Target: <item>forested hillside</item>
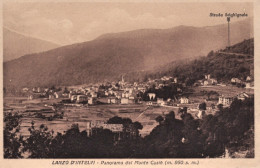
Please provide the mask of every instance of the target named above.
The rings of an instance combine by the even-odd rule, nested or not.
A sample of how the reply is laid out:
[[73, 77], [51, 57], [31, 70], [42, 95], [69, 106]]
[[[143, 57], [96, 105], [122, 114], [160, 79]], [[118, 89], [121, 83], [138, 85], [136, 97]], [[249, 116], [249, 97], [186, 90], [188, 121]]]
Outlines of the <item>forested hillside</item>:
[[197, 80], [203, 79], [205, 74], [211, 74], [211, 76], [215, 78], [219, 81], [230, 81], [230, 79], [234, 77], [238, 78], [243, 79], [250, 75], [253, 77], [254, 71], [254, 39], [252, 38], [239, 43], [232, 46], [228, 49], [228, 48], [222, 50], [216, 51], [212, 51], [205, 57], [201, 57], [197, 59], [191, 61], [173, 62], [168, 64], [167, 66], [158, 68], [156, 72], [150, 72], [152, 73], [145, 72], [141, 75], [138, 76], [144, 80], [151, 78], [159, 78], [165, 75], [173, 76], [177, 77], [181, 81], [186, 82], [186, 84], [193, 84]]

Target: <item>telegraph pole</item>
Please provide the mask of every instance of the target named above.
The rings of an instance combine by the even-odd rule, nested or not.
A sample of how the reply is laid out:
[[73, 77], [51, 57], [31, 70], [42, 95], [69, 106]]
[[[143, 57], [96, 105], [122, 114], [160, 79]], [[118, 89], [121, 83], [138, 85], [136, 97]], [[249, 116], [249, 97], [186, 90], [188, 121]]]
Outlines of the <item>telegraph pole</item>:
[[230, 48], [230, 17], [227, 17], [228, 27], [228, 48]]

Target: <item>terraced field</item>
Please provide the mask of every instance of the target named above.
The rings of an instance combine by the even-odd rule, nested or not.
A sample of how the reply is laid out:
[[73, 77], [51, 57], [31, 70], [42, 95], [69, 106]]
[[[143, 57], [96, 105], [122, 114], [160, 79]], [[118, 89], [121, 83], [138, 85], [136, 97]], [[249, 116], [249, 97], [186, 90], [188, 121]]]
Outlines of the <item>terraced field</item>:
[[89, 121], [101, 120], [106, 121], [110, 118], [117, 116], [125, 118], [130, 118], [133, 122], [138, 121], [143, 125], [143, 129], [139, 132], [144, 136], [149, 134], [152, 129], [157, 125], [155, 118], [159, 115], [163, 115], [167, 114], [171, 110], [177, 111], [177, 107], [160, 107], [152, 108], [154, 107], [149, 107], [143, 104], [123, 105], [107, 105], [83, 106], [76, 107], [68, 106], [63, 106], [58, 110], [63, 112], [63, 118], [55, 118], [49, 121], [46, 117], [45, 119], [39, 117], [39, 115], [50, 116], [54, 116], [55, 112], [50, 105], [61, 100], [55, 100], [39, 99], [29, 101], [25, 99], [19, 99], [19, 101], [13, 101], [17, 98], [8, 98], [3, 101], [5, 101], [5, 112], [18, 112], [23, 115], [20, 133], [24, 136], [29, 136], [29, 132], [28, 129], [31, 125], [32, 121], [34, 122], [34, 125], [37, 129], [42, 124], [46, 125], [49, 130], [53, 130], [55, 135], [58, 132], [62, 133], [70, 128], [74, 124], [78, 124], [81, 131], [82, 130], [89, 130]]

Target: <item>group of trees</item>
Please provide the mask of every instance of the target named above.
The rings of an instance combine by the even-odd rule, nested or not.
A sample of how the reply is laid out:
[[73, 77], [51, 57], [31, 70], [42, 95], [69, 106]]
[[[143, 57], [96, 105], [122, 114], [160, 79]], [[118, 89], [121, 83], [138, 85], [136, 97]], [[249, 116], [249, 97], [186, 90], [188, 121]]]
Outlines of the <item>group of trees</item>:
[[193, 85], [195, 81], [203, 79], [205, 74], [211, 74], [211, 76], [219, 81], [230, 82], [230, 79], [234, 77], [237, 78], [244, 79], [249, 75], [253, 76], [254, 63], [253, 59], [254, 51], [254, 39], [249, 39], [230, 47], [229, 49], [222, 50], [222, 52], [238, 53], [243, 54], [247, 54], [250, 56], [239, 56], [235, 55], [216, 52], [211, 51], [206, 57], [200, 57], [194, 60], [190, 60], [186, 62], [183, 62], [176, 64], [176, 62], [169, 63], [169, 65], [165, 65], [163, 69], [162, 67], [160, 70], [144, 74], [146, 75], [146, 79], [150, 78], [154, 79], [163, 76], [171, 76], [178, 77], [178, 81], [184, 82], [188, 86]]
[[[164, 66], [166, 67], [157, 71], [149, 72], [144, 72], [137, 77], [139, 81], [147, 81], [148, 78], [155, 79], [159, 78], [162, 76], [171, 76], [178, 77], [178, 81], [182, 82], [186, 84], [186, 86], [191, 86], [198, 80], [204, 79], [204, 74], [211, 74], [212, 77], [217, 79], [218, 81], [229, 82], [231, 78], [235, 77], [236, 78], [244, 79], [248, 76], [253, 74], [254, 64], [253, 57], [239, 57], [235, 55], [228, 54], [215, 52], [211, 52], [205, 57], [200, 57], [194, 60], [192, 60], [178, 64], [172, 63], [168, 63], [174, 65], [170, 66]], [[231, 48], [229, 52], [239, 53], [240, 50], [234, 50], [234, 52]], [[130, 81], [134, 81], [136, 76], [132, 75]], [[250, 45], [247, 50], [251, 51], [254, 47]], [[130, 76], [130, 74], [127, 75]], [[248, 52], [251, 53], [253, 52]]]
[[242, 42], [232, 46], [229, 48], [224, 49], [223, 51], [225, 52], [229, 52], [231, 51], [235, 53], [239, 53], [243, 54], [252, 55], [250, 56], [254, 55], [254, 40], [252, 37], [251, 39], [247, 39], [246, 41], [246, 39]]
[[[219, 109], [215, 115], [207, 115], [200, 119], [195, 119], [191, 114], [187, 113], [187, 108], [182, 108], [178, 113], [182, 119], [177, 119], [173, 110], [164, 116], [159, 116], [155, 119], [159, 124], [154, 128], [150, 134], [143, 138], [139, 134], [139, 130], [144, 127], [138, 122], [134, 122], [130, 119], [115, 116], [107, 121], [111, 124], [123, 124], [123, 131], [120, 133], [115, 133], [107, 129], [97, 128], [93, 129], [90, 135], [85, 131], [80, 131], [78, 125], [74, 125], [64, 133], [59, 133], [55, 134], [42, 124], [39, 129], [34, 127], [34, 122], [29, 130], [31, 135], [27, 138], [18, 135], [19, 131], [19, 123], [22, 116], [15, 114], [5, 114], [4, 120], [5, 124], [4, 129], [4, 158], [20, 158], [26, 155], [30, 158], [191, 158], [220, 157], [225, 153], [225, 149], [229, 150], [230, 154], [241, 151], [248, 151], [246, 157], [254, 157], [254, 98], [249, 98], [243, 101], [235, 99], [229, 108], [225, 108], [218, 106]], [[201, 104], [201, 109], [205, 109], [205, 105]]]
[[[225, 149], [228, 149], [230, 154], [241, 151], [246, 150], [248, 151], [246, 157], [254, 157], [254, 132], [253, 134], [254, 126], [254, 103], [253, 99], [248, 99], [243, 102], [240, 100], [235, 100], [229, 108], [223, 108], [220, 105], [218, 112], [214, 115], [207, 115], [202, 118], [204, 119], [194, 119], [192, 115], [188, 113], [185, 107], [178, 112], [181, 113], [181, 120], [175, 118], [174, 112], [171, 112], [164, 117], [160, 116], [155, 119], [160, 123], [148, 136], [144, 137], [143, 146], [145, 157], [158, 158], [158, 157], [167, 158], [192, 158], [215, 157], [223, 156]], [[204, 104], [201, 104], [200, 108], [205, 109]]]
[[54, 134], [53, 130], [48, 130], [47, 126], [42, 124], [39, 128], [34, 127], [34, 122], [31, 123], [31, 127], [29, 128], [30, 136], [26, 138], [19, 135], [19, 127], [22, 116], [16, 113], [14, 114], [8, 113], [10, 114], [5, 114], [4, 145], [4, 158], [21, 158], [25, 156], [31, 158], [106, 158], [115, 157], [113, 158], [129, 157], [133, 154], [134, 150], [141, 139], [138, 131], [144, 127], [138, 122], [132, 122], [132, 120], [128, 118], [121, 118], [116, 116], [108, 120], [108, 124], [123, 124], [123, 131], [119, 133], [117, 132], [113, 132], [107, 129], [97, 128], [93, 128], [90, 135], [85, 131], [80, 131], [77, 124], [72, 125], [71, 128], [64, 133], [60, 133]]
[[155, 93], [156, 95], [155, 101], [157, 98], [158, 97], [163, 98], [165, 100], [169, 99], [167, 98], [175, 99], [177, 98], [180, 92], [178, 89], [178, 88], [182, 90], [183, 89], [182, 85], [176, 84], [169, 84], [171, 85], [164, 86], [160, 88], [156, 89], [155, 86], [154, 86], [150, 88], [141, 95], [142, 100], [147, 101], [149, 101], [150, 100], [148, 94], [149, 93]]
[[22, 157], [22, 153], [20, 149], [22, 144], [22, 137], [18, 135], [19, 130], [20, 120], [22, 116], [16, 113], [15, 114], [7, 113], [9, 114], [5, 114], [4, 119], [4, 158], [18, 158]]
[[247, 60], [237, 58], [237, 56], [233, 56], [220, 53], [216, 53], [212, 56], [195, 60], [189, 64], [176, 67], [172, 72], [169, 72], [173, 75], [177, 75], [178, 79], [186, 83], [186, 85], [191, 85], [196, 81], [202, 79], [203, 79], [205, 74], [211, 74], [212, 77], [217, 79], [219, 81], [229, 82], [231, 78], [235, 77], [237, 78], [244, 79], [248, 76], [250, 75], [250, 70], [252, 69], [253, 65], [253, 60], [251, 60], [245, 61]]

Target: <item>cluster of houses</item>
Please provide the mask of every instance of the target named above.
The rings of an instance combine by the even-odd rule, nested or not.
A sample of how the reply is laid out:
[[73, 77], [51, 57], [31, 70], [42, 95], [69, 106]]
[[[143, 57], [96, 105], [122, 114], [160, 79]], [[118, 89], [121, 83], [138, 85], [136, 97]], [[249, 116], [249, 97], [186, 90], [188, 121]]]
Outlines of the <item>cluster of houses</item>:
[[177, 77], [175, 77], [165, 76], [160, 79], [163, 81], [172, 81], [173, 83], [177, 83], [178, 81]]
[[[117, 83], [115, 82], [105, 84], [100, 85], [78, 89], [75, 93], [75, 91], [70, 91], [69, 97], [71, 101], [77, 103], [88, 102], [88, 104], [94, 104], [96, 103], [98, 98], [101, 99], [106, 100], [102, 103], [113, 104], [124, 104], [122, 105], [140, 103], [141, 101], [140, 93], [143, 93], [147, 91], [147, 89], [153, 86], [158, 89], [169, 84], [170, 83], [177, 83], [177, 78], [169, 77], [164, 76], [160, 79], [150, 80], [149, 81], [144, 83], [140, 83], [134, 82], [133, 84], [125, 82], [123, 77], [122, 76], [122, 80]], [[163, 104], [163, 101], [161, 101], [161, 104]], [[155, 99], [155, 93], [153, 96], [154, 96]]]
[[[42, 98], [53, 99], [57, 99], [61, 98], [68, 99], [73, 103], [86, 103], [91, 105], [96, 104], [99, 98], [104, 98], [106, 99], [105, 103], [112, 104], [130, 104], [139, 103], [141, 100], [140, 93], [145, 93], [149, 87], [155, 86], [155, 89], [159, 89], [172, 83], [177, 83], [177, 78], [165, 76], [160, 79], [156, 79], [152, 80], [150, 78], [148, 82], [140, 83], [135, 82], [132, 84], [124, 81], [123, 76], [121, 81], [103, 84], [97, 84], [84, 87], [71, 87], [65, 91], [64, 89], [58, 90], [59, 91], [53, 89], [47, 88], [41, 88], [39, 87], [30, 89], [28, 88], [23, 88], [22, 91], [29, 93], [27, 98], [31, 100], [33, 99]], [[163, 104], [163, 100], [158, 99], [160, 102], [160, 104]]]
[[[196, 81], [194, 84], [194, 86], [205, 86], [218, 85], [225, 86], [225, 85], [218, 83], [217, 79], [213, 78], [212, 78], [210, 74], [206, 74], [204, 79]], [[254, 84], [253, 80], [251, 76], [247, 76], [246, 80], [244, 80], [237, 78], [232, 78], [231, 80], [231, 84], [236, 85], [245, 86], [243, 87], [252, 89], [254, 88]]]
[[[148, 93], [149, 99], [151, 101], [147, 101], [146, 104], [146, 105], [151, 106], [173, 106], [174, 104], [178, 105], [179, 104], [188, 104], [190, 103], [189, 98], [185, 97], [181, 97], [180, 99], [173, 99], [169, 98], [166, 100], [165, 100], [162, 98], [156, 97], [156, 94], [154, 93]], [[156, 101], [153, 100], [157, 99], [156, 100]]]
[[230, 106], [234, 99], [237, 98], [238, 100], [242, 100], [243, 101], [247, 98], [249, 98], [253, 96], [252, 94], [248, 94], [248, 93], [243, 92], [235, 96], [229, 95], [223, 95], [219, 96], [218, 104], [222, 104], [224, 106]]
[[205, 78], [201, 80], [199, 80], [193, 84], [195, 85], [193, 86], [204, 86], [217, 85], [218, 83], [218, 82], [215, 78], [211, 78], [211, 76], [212, 75], [209, 74], [205, 75]]
[[252, 77], [248, 76], [247, 77], [245, 81], [244, 81], [238, 78], [232, 78], [231, 81], [232, 84], [237, 85], [245, 86], [245, 88], [252, 89], [254, 88], [254, 83]]
[[31, 100], [39, 98], [44, 98], [53, 99], [64, 98], [68, 97], [68, 94], [66, 93], [60, 92], [60, 91], [56, 89], [46, 88], [35, 87], [31, 89], [27, 88], [23, 88], [22, 91], [23, 93], [27, 93], [28, 95], [28, 100]]
[[170, 84], [177, 84], [178, 82], [178, 78], [176, 77], [165, 76], [159, 79], [152, 79], [154, 80], [149, 79], [147, 83], [150, 87], [151, 86], [154, 85], [155, 87], [155, 89], [159, 89], [165, 86], [168, 86]]
[[114, 90], [110, 88], [106, 91], [105, 90], [105, 94], [107, 97], [107, 103], [110, 104], [132, 104], [136, 103], [140, 101], [140, 97], [138, 97], [138, 93], [147, 91], [146, 90], [146, 87], [142, 86], [137, 86], [136, 84], [132, 85], [130, 84], [126, 84], [121, 82], [120, 85], [121, 86], [120, 89], [116, 90]]
[[[64, 90], [56, 90], [48, 88], [33, 88], [31, 89], [27, 88], [23, 88], [22, 92], [26, 92], [30, 93], [27, 99], [33, 99], [43, 97], [50, 99], [54, 99], [63, 98], [69, 99], [71, 103], [77, 103], [75, 104], [85, 103], [91, 105], [97, 104], [98, 100], [103, 99], [103, 103], [110, 104], [124, 104], [122, 105], [130, 104], [141, 103], [141, 93], [145, 93], [150, 87], [155, 87], [155, 89], [159, 89], [170, 84], [174, 83], [176, 84], [179, 80], [175, 77], [165, 76], [159, 79], [148, 80], [147, 82], [141, 83], [134, 82], [133, 84], [124, 81], [124, 78], [118, 82], [114, 82], [110, 83], [90, 85], [85, 87], [76, 87]], [[188, 97], [181, 97], [178, 99], [170, 99], [165, 100], [159, 97], [154, 93], [148, 93], [149, 101], [146, 102], [147, 105], [152, 106], [173, 106], [173, 104], [190, 104], [191, 102]], [[204, 79], [196, 81], [194, 85], [206, 86], [213, 85], [217, 85], [218, 83], [217, 79], [212, 78], [210, 74], [206, 74]], [[219, 96], [218, 104], [223, 104], [224, 106], [228, 106], [233, 102], [234, 96], [224, 95]], [[249, 75], [245, 82], [237, 78], [232, 78], [230, 83], [241, 84], [246, 84], [246, 88], [252, 87], [253, 80]], [[238, 95], [238, 99], [242, 99], [249, 96], [245, 93]]]

